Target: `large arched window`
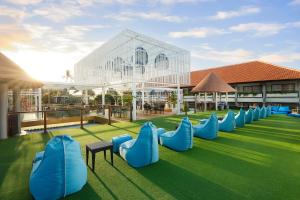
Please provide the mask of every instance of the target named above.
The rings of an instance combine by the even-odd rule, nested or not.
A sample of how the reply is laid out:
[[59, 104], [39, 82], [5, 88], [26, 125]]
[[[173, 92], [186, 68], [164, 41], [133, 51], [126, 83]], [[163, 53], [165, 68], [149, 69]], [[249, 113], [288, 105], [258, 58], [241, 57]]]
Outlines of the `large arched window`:
[[135, 64], [137, 65], [137, 69], [140, 73], [144, 74], [145, 70], [145, 65], [147, 65], [148, 61], [148, 54], [146, 50], [142, 47], [137, 47], [135, 51]]
[[164, 53], [160, 53], [160, 54], [156, 56], [155, 61], [155, 68], [160, 69], [168, 69], [169, 67], [169, 61], [167, 57]]
[[146, 65], [148, 62], [148, 55], [146, 50], [142, 47], [137, 47], [135, 51], [135, 63], [139, 65]]

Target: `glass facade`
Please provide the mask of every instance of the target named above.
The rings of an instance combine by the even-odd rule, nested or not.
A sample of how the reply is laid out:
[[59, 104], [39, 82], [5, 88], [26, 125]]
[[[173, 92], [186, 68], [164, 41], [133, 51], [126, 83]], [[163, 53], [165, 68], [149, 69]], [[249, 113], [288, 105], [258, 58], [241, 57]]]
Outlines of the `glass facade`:
[[75, 82], [79, 84], [90, 84], [102, 86], [117, 85], [123, 85], [134, 82], [139, 87], [143, 83], [145, 87], [173, 87], [178, 84], [183, 85], [190, 85], [190, 52], [172, 45], [168, 44], [129, 30], [125, 30], [119, 34], [75, 64], [74, 70]]

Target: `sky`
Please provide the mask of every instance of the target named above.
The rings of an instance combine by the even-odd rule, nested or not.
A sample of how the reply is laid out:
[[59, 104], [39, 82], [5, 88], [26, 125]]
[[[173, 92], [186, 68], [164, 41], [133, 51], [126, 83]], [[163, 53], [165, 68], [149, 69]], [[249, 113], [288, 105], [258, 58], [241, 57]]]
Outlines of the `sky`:
[[64, 73], [68, 68], [72, 71], [75, 63], [115, 35], [125, 29], [130, 29], [183, 48], [191, 52], [191, 69], [194, 70], [256, 60], [260, 60], [276, 64], [300, 69], [300, 0], [146, 0], [142, 1], [136, 0], [67, 0], [63, 1], [47, 0], [0, 0], [0, 51], [6, 55], [27, 71], [34, 78], [45, 81], [62, 81]]

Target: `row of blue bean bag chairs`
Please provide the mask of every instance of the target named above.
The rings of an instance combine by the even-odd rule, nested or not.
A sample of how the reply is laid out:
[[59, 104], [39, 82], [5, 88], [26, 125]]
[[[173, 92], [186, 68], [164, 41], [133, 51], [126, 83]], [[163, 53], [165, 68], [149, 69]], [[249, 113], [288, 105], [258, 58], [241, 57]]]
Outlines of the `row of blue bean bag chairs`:
[[224, 116], [223, 120], [218, 120], [216, 114], [212, 114], [209, 119], [205, 120], [200, 120], [205, 123], [203, 124], [198, 124], [194, 126], [194, 136], [197, 136], [206, 139], [213, 139], [217, 137], [218, 135], [218, 130], [226, 132], [232, 132], [236, 127], [240, 127], [240, 128], [245, 126], [245, 124], [249, 124], [260, 119], [260, 117], [264, 118], [271, 115], [270, 109], [272, 108], [269, 106], [267, 108], [263, 106], [262, 108], [256, 107], [255, 110], [251, 109], [251, 108], [246, 112], [241, 108], [238, 114], [236, 116], [232, 111], [228, 111], [228, 113]]
[[64, 197], [75, 192], [80, 191], [87, 181], [87, 168], [82, 158], [80, 147], [80, 144], [74, 140], [71, 136], [65, 135], [61, 135], [53, 138], [48, 142], [44, 151], [37, 153], [34, 160], [29, 182], [30, 191], [33, 196], [35, 200], [46, 200], [59, 199]]
[[[156, 162], [159, 160], [158, 149], [158, 143], [171, 149], [178, 151], [185, 151], [192, 148], [193, 144], [193, 136], [208, 139], [213, 139], [217, 137], [219, 130], [229, 132], [233, 131], [235, 127], [244, 127], [246, 123], [252, 123], [256, 115], [259, 118], [266, 115], [268, 109], [264, 107], [261, 108], [257, 107], [254, 111], [250, 109], [246, 112], [241, 108], [240, 111], [235, 117], [233, 112], [229, 111], [222, 120], [219, 120], [214, 112], [209, 119], [203, 121], [204, 123], [199, 122], [199, 124], [193, 126], [187, 117], [183, 118], [178, 128], [174, 131], [165, 132], [163, 128], [158, 128], [150, 122], [145, 123], [141, 129], [137, 139], [132, 139], [121, 144], [119, 148], [120, 155], [128, 162], [128, 164], [134, 167], [142, 167]], [[265, 112], [262, 115], [261, 112]]]
[[218, 130], [229, 132], [233, 131], [235, 127], [244, 127], [246, 123], [252, 123], [255, 119], [255, 115], [259, 120], [260, 116], [264, 117], [269, 112], [269, 108], [262, 107], [261, 110], [258, 106], [255, 110], [250, 109], [246, 112], [240, 108], [240, 112], [235, 116], [233, 112], [229, 111], [222, 120], [219, 120], [214, 112], [208, 120], [200, 120], [205, 123], [198, 122], [200, 123], [194, 126], [193, 126], [187, 117], [183, 118], [177, 129], [174, 131], [165, 132], [163, 128], [158, 128], [150, 122], [146, 122], [141, 129], [137, 139], [132, 139], [121, 144], [119, 148], [120, 155], [128, 162], [128, 164], [134, 167], [142, 167], [156, 162], [159, 160], [158, 147], [158, 143], [171, 149], [178, 151], [185, 151], [193, 147], [193, 136], [208, 139], [215, 139], [218, 135]]

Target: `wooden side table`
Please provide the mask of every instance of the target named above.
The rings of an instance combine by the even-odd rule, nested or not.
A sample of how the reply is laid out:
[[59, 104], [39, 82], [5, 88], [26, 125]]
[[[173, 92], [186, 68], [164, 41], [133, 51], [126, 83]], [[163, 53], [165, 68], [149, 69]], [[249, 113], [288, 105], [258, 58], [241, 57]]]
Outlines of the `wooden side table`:
[[97, 143], [87, 144], [86, 147], [86, 163], [88, 166], [89, 152], [93, 153], [92, 154], [92, 170], [94, 173], [95, 159], [95, 154], [102, 151], [104, 152], [104, 157], [106, 160], [106, 150], [110, 150], [111, 158], [111, 164], [113, 167], [113, 144], [110, 142], [105, 141], [95, 142]]

